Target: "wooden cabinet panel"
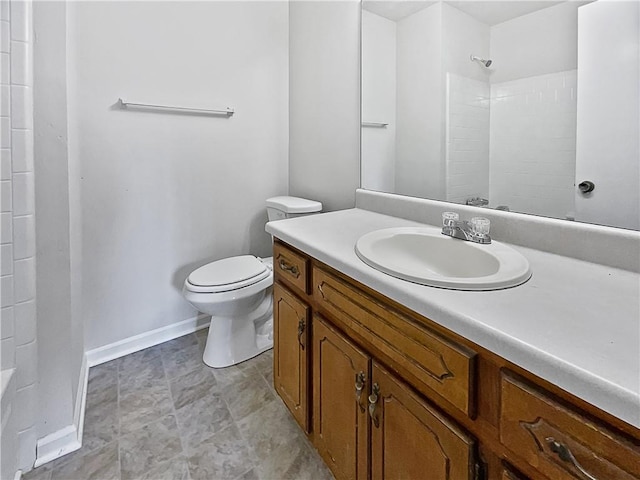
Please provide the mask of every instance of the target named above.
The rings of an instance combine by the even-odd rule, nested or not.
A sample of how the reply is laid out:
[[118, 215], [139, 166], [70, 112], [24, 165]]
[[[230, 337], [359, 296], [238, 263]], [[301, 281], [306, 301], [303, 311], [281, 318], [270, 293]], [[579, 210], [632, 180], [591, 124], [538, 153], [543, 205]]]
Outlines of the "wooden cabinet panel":
[[474, 392], [475, 374], [474, 361], [475, 353], [463, 347], [444, 339], [413, 320], [380, 304], [370, 297], [321, 269], [313, 268], [313, 295], [318, 304], [339, 321], [344, 328], [357, 335], [364, 345], [372, 349], [388, 363], [393, 364], [407, 381], [423, 392], [425, 386], [468, 415], [474, 416]]
[[308, 290], [308, 259], [292, 250], [281, 243], [274, 243], [273, 267], [278, 279], [283, 281], [293, 289], [305, 294], [309, 293]]
[[372, 384], [373, 393], [369, 399], [372, 422], [371, 436], [372, 480], [392, 479], [469, 480], [474, 478], [475, 467], [474, 456], [474, 441], [415, 394], [411, 390], [374, 362]]
[[310, 324], [309, 307], [303, 303], [279, 284], [277, 282], [274, 286], [274, 385], [276, 390], [304, 431], [309, 433], [308, 382], [309, 338]]
[[314, 442], [316, 447], [331, 469], [337, 479], [359, 479], [364, 480], [368, 478], [368, 418], [366, 408], [370, 377], [370, 359], [367, 355], [316, 315], [313, 324], [313, 418]]
[[514, 469], [507, 465], [503, 465], [502, 468], [501, 480], [526, 480], [526, 478], [522, 475], [516, 472]]
[[539, 471], [554, 480], [585, 479], [610, 480], [640, 480], [640, 446], [620, 436], [556, 401], [543, 391], [522, 382], [505, 372], [502, 377], [501, 388], [502, 393], [500, 423], [500, 439], [502, 443], [528, 462]]

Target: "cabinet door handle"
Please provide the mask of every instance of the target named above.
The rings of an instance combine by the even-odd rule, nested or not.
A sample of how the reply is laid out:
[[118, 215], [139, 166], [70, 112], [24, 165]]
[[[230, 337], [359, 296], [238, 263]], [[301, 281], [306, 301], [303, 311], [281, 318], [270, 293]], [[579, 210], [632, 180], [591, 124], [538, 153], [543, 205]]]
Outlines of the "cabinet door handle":
[[372, 387], [372, 392], [368, 399], [369, 402], [368, 411], [374, 425], [377, 429], [379, 426], [379, 418], [375, 414], [378, 400], [380, 391], [379, 385], [375, 382]]
[[280, 259], [279, 261], [279, 265], [281, 269], [281, 270], [289, 272], [294, 276], [297, 278], [299, 275], [299, 271], [296, 265], [289, 265], [284, 259]]
[[326, 298], [322, 287], [322, 284], [318, 284], [317, 288], [320, 293], [322, 297], [322, 298]]
[[361, 412], [365, 412], [365, 407], [361, 403], [361, 399], [362, 393], [366, 384], [366, 377], [364, 372], [361, 371], [355, 375], [355, 387], [357, 404]]
[[587, 480], [598, 480], [598, 479], [585, 470], [582, 466], [577, 460], [569, 448], [565, 445], [559, 442], [553, 437], [548, 437], [545, 439], [549, 447], [552, 452], [557, 454], [562, 461], [570, 463], [573, 467], [577, 469], [580, 474]]
[[304, 319], [300, 319], [298, 325], [298, 330], [297, 328], [298, 336], [298, 341], [300, 346], [303, 350], [305, 349], [305, 345], [302, 341], [302, 336], [305, 330], [306, 326], [305, 320]]

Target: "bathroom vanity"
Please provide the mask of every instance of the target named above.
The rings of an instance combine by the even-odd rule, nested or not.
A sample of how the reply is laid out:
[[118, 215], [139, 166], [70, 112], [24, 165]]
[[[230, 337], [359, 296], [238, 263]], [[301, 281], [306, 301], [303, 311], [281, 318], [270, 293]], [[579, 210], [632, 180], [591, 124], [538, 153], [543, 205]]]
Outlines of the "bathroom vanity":
[[[274, 235], [274, 383], [277, 392], [338, 479], [397, 478], [447, 479], [640, 479], [640, 360], [638, 346], [637, 303], [638, 274], [518, 246], [531, 263], [534, 277], [519, 288], [485, 292], [467, 292], [433, 288], [393, 278], [362, 263], [354, 253], [355, 240], [363, 234], [381, 228], [415, 226], [415, 222], [360, 209], [356, 209], [267, 224], [267, 230]], [[612, 316], [611, 302], [621, 307], [608, 323], [596, 320]]]

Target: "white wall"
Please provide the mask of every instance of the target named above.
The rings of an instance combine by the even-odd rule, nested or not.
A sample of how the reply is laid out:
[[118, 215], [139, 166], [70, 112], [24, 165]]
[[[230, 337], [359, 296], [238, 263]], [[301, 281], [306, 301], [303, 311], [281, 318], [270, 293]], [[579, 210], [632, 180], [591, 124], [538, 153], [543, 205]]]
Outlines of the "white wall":
[[577, 10], [581, 2], [574, 1], [561, 3], [493, 26], [490, 31], [490, 54], [493, 61], [491, 79], [492, 84], [528, 77], [577, 69]]
[[[34, 51], [34, 83], [36, 203], [37, 235], [36, 242], [38, 261], [37, 277], [38, 307], [39, 408], [38, 437], [42, 439], [74, 424], [74, 415], [82, 399], [77, 390], [83, 374], [81, 370], [84, 356], [83, 322], [81, 315], [73, 311], [73, 303], [79, 301], [79, 295], [72, 290], [74, 274], [73, 261], [80, 251], [72, 246], [71, 239], [77, 229], [71, 195], [73, 178], [70, 172], [68, 145], [67, 93], [67, 43], [66, 38], [67, 10], [64, 2], [39, 2], [34, 5], [34, 29], [36, 36]], [[78, 440], [73, 437], [72, 431], [70, 441]]]
[[443, 2], [442, 7], [442, 54], [444, 71], [452, 73], [471, 79], [483, 82], [487, 82], [493, 70], [486, 68], [476, 61], [471, 61], [470, 56], [474, 55], [483, 58], [490, 58], [490, 30], [489, 26], [477, 20], [471, 16]]
[[393, 192], [395, 184], [396, 116], [396, 23], [373, 13], [362, 10], [362, 121], [388, 123], [386, 127], [363, 126], [361, 134], [361, 169], [361, 187], [379, 191]]
[[[3, 429], [2, 476], [19, 469], [30, 470], [35, 458], [37, 401], [37, 387], [36, 286], [33, 135], [33, 51], [31, 1], [2, 1], [0, 8], [1, 57], [0, 82], [2, 91], [0, 109], [1, 178], [0, 189], [1, 224], [0, 228], [1, 338], [1, 353], [0, 366], [3, 371], [14, 369], [15, 397], [10, 422], [14, 431]], [[4, 449], [6, 441], [12, 442], [18, 457], [7, 456]], [[7, 411], [2, 411], [3, 425]]]
[[[69, 28], [70, 53], [69, 104], [71, 151], [72, 161], [79, 161], [82, 205], [82, 246], [83, 316], [85, 320], [86, 349], [92, 349], [194, 317], [197, 313], [180, 295], [184, 279], [195, 267], [226, 256], [245, 253], [268, 255], [271, 249], [270, 237], [263, 231], [266, 220], [264, 200], [270, 196], [287, 193], [288, 85], [288, 6], [286, 2], [79, 2], [67, 5], [73, 15]], [[236, 112], [232, 118], [121, 110], [114, 105], [119, 96], [133, 101], [204, 108], [233, 107]]]
[[298, 1], [290, 3], [289, 43], [290, 53], [289, 160], [290, 194], [321, 201], [326, 211], [353, 207], [355, 203], [355, 190], [360, 184], [360, 87], [359, 56], [360, 34], [359, 26], [360, 4], [354, 1]]
[[444, 131], [443, 127], [444, 101], [444, 82], [441, 50], [442, 46], [441, 14], [442, 4], [437, 3], [397, 22], [397, 58], [398, 80], [397, 108], [396, 193], [429, 198], [444, 198]]
[[584, 195], [575, 190], [576, 216], [578, 220], [633, 229], [640, 229], [640, 195], [638, 187], [640, 176], [640, 8], [638, 2], [626, 2], [602, 0], [580, 8], [579, 55], [576, 184], [586, 180], [594, 181], [596, 188], [592, 193]]

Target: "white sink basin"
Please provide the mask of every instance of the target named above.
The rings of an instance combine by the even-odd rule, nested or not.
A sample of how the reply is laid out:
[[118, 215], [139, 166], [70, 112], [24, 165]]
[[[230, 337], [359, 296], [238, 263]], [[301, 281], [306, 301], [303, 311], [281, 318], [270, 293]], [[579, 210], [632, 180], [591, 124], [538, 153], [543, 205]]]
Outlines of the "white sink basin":
[[405, 280], [429, 286], [451, 289], [480, 291], [510, 288], [525, 282], [532, 276], [528, 260], [514, 249], [498, 242], [482, 245], [445, 236], [436, 228], [403, 227], [378, 230], [364, 235], [357, 241], [355, 249], [357, 255], [366, 264], [389, 275]]

